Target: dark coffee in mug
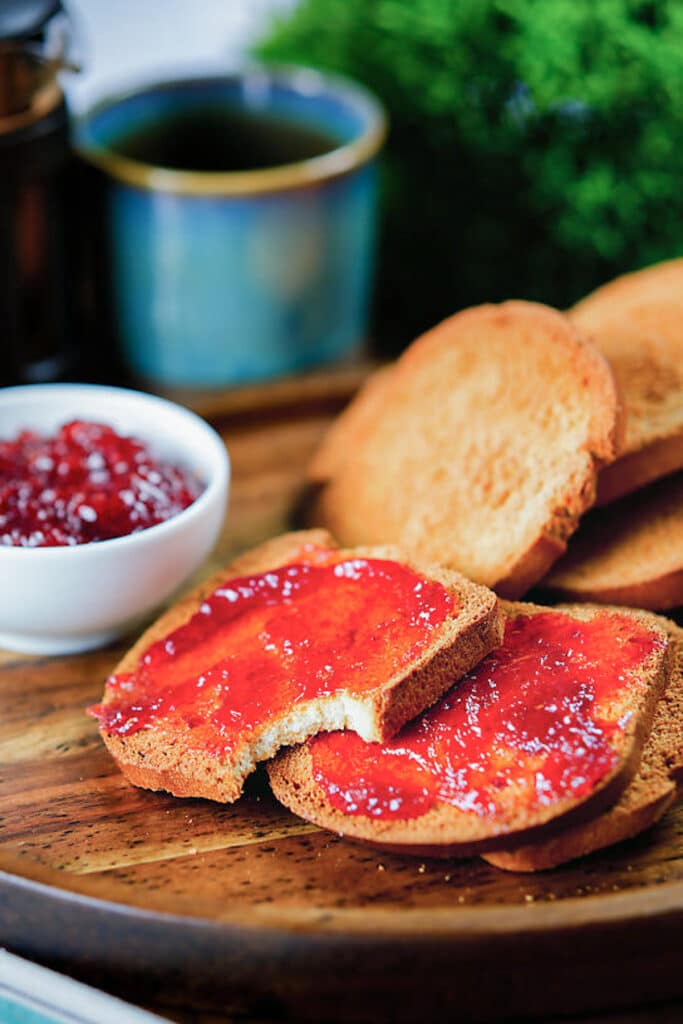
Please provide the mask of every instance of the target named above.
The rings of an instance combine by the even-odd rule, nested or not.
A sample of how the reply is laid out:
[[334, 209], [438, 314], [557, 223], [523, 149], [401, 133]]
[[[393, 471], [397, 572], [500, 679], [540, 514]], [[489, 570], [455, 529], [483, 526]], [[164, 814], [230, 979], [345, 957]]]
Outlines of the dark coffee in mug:
[[121, 155], [147, 164], [179, 170], [224, 172], [229, 171], [248, 171], [295, 163], [323, 155], [338, 146], [339, 142], [330, 134], [311, 126], [282, 119], [266, 113], [225, 108], [207, 107], [189, 112], [171, 114], [135, 132], [123, 135], [112, 142], [111, 148]]

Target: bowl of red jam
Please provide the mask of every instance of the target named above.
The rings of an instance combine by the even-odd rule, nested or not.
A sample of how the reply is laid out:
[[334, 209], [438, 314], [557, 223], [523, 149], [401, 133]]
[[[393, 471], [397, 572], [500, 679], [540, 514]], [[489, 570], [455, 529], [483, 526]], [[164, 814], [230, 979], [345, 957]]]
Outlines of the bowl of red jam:
[[230, 472], [228, 455], [220, 437], [197, 415], [159, 397], [123, 389], [86, 385], [39, 385], [0, 389], [0, 647], [32, 653], [58, 654], [82, 651], [103, 645], [137, 626], [172, 595], [201, 564], [216, 542], [226, 511]]

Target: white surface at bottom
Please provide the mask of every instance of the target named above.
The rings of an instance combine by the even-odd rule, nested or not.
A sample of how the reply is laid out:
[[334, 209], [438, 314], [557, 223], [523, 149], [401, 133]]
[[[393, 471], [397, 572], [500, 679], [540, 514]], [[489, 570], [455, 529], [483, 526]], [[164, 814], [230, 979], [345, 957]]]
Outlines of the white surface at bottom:
[[141, 1010], [131, 1005], [55, 972], [39, 966], [0, 949], [0, 1024], [156, 1024], [169, 1024], [168, 1020]]

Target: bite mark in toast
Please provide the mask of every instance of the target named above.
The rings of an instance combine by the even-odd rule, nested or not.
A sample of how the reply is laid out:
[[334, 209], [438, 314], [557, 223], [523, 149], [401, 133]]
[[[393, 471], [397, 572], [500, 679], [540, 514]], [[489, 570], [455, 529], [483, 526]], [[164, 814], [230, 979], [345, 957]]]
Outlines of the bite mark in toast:
[[437, 698], [499, 642], [502, 628], [496, 595], [453, 572], [411, 563], [394, 548], [340, 550], [325, 531], [307, 531], [266, 542], [194, 591], [157, 621], [128, 653], [108, 681], [102, 703], [90, 710], [99, 720], [103, 740], [127, 778], [137, 786], [230, 802], [240, 795], [244, 780], [258, 762], [272, 757], [282, 745], [299, 742], [321, 730], [352, 728], [369, 739], [386, 739]]

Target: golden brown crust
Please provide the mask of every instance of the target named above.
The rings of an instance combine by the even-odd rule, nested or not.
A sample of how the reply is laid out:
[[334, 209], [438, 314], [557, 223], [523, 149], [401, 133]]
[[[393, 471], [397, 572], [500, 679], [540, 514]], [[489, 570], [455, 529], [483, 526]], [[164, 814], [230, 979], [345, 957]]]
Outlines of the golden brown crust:
[[625, 605], [660, 610], [677, 607], [683, 603], [683, 472], [656, 482], [648, 487], [586, 517], [569, 546], [565, 557], [554, 566], [542, 584], [550, 593], [563, 599]]
[[502, 638], [502, 620], [497, 613], [474, 618], [459, 631], [457, 647], [439, 650], [430, 660], [427, 673], [422, 669], [416, 669], [391, 688], [387, 688], [382, 695], [380, 717], [384, 727], [380, 740], [388, 740], [397, 734], [404, 725], [438, 700], [453, 684], [453, 680], [460, 678], [476, 665], [483, 656], [498, 646]]
[[675, 801], [675, 787], [669, 784], [646, 802], [623, 815], [616, 815], [613, 808], [596, 817], [550, 839], [511, 850], [490, 851], [482, 854], [483, 859], [495, 867], [508, 871], [525, 873], [551, 869], [567, 862], [633, 837], [653, 826]]
[[[216, 766], [216, 772], [207, 771], [207, 764], [191, 764], [183, 751], [173, 749], [171, 739], [166, 749], [160, 750], [159, 737], [136, 734], [137, 739], [128, 740], [103, 731], [101, 735], [109, 752], [128, 781], [135, 786], [156, 791], [164, 791], [181, 798], [199, 797], [225, 803], [234, 802], [241, 795], [243, 780], [233, 778]], [[156, 763], [145, 763], [148, 758]]]
[[[617, 386], [606, 360], [561, 313], [538, 304], [515, 301], [462, 311], [418, 339], [387, 374], [372, 401], [373, 411], [353, 438], [353, 458], [338, 462], [328, 483], [318, 492], [312, 520], [331, 529], [345, 544], [392, 542], [425, 561], [438, 561], [515, 597], [540, 578], [562, 551], [580, 516], [594, 501], [598, 469], [615, 458], [623, 435], [623, 414]], [[318, 458], [325, 462], [325, 444]]]
[[[523, 596], [551, 567], [566, 550], [568, 538], [578, 525], [579, 515], [564, 515], [564, 509], [562, 514], [556, 513], [552, 522], [548, 524], [549, 533], [538, 538], [530, 549], [522, 555], [509, 574], [495, 585], [496, 592], [504, 599], [515, 600]], [[550, 533], [554, 529], [555, 535]]]
[[[502, 622], [495, 594], [457, 574], [434, 566], [423, 566], [403, 557], [396, 548], [354, 549], [351, 556], [396, 559], [442, 584], [456, 597], [457, 612], [437, 631], [433, 645], [414, 660], [411, 666], [379, 687], [361, 695], [333, 694], [291, 711], [276, 723], [283, 733], [261, 754], [261, 735], [234, 751], [229, 759], [220, 760], [187, 748], [181, 737], [162, 722], [126, 737], [101, 729], [103, 740], [125, 775], [132, 783], [153, 789], [165, 789], [178, 796], [196, 796], [225, 801], [235, 800], [240, 794], [245, 777], [254, 768], [254, 761], [273, 755], [282, 743], [301, 741], [321, 729], [354, 727], [369, 739], [386, 740], [448, 689], [454, 678], [459, 678], [501, 641]], [[270, 540], [237, 559], [228, 567], [194, 590], [150, 627], [116, 667], [114, 675], [134, 671], [144, 650], [190, 619], [206, 596], [230, 578], [275, 568], [299, 557], [310, 548], [338, 549], [328, 532], [315, 530], [289, 534]], [[104, 705], [116, 698], [106, 690], [103, 701]], [[297, 719], [297, 712], [308, 712], [315, 717]]]
[[679, 607], [683, 602], [683, 568], [655, 577], [648, 581], [611, 587], [595, 585], [574, 586], [553, 583], [550, 588], [555, 595], [565, 600], [583, 601], [608, 605], [619, 604], [634, 608], [641, 608], [657, 611], [662, 611]]
[[[550, 808], [541, 808], [531, 818], [522, 816], [505, 821], [484, 819], [463, 813], [452, 807], [440, 804], [415, 819], [400, 821], [371, 819], [360, 815], [347, 815], [331, 806], [322, 790], [313, 779], [310, 753], [305, 745], [284, 752], [267, 766], [273, 790], [278, 799], [302, 817], [340, 834], [392, 850], [422, 856], [466, 856], [492, 849], [515, 848], [535, 835], [547, 836], [568, 825], [594, 816], [617, 800], [635, 773], [657, 704], [671, 673], [672, 657], [671, 645], [652, 654], [642, 676], [645, 685], [632, 697], [634, 714], [622, 736], [618, 763], [589, 796], [581, 800], [567, 798]], [[619, 608], [667, 641], [669, 635], [658, 618], [647, 613]], [[527, 604], [505, 604], [506, 613], [514, 615], [534, 615], [555, 610]], [[579, 605], [560, 609], [579, 619], [591, 619], [599, 610], [595, 606]]]
[[680, 294], [680, 290], [683, 285], [683, 258], [670, 259], [620, 276], [596, 289], [573, 306], [569, 313], [573, 316], [585, 317], [591, 310], [595, 316], [600, 309], [610, 316], [612, 311], [659, 299], [666, 299], [673, 294]]
[[625, 275], [596, 290], [569, 311], [569, 316], [595, 343], [611, 364], [624, 397], [628, 419], [624, 448], [616, 463], [604, 472], [598, 486], [598, 500], [601, 505], [628, 493], [663, 475], [683, 468], [683, 362], [683, 259], [676, 259]]
[[[596, 502], [596, 506], [602, 506], [618, 500], [622, 497], [680, 469], [683, 464], [683, 428], [666, 438], [654, 441], [638, 450], [621, 456], [613, 463], [602, 470], [599, 475]], [[681, 348], [683, 357], [683, 339]]]
[[676, 800], [676, 779], [680, 776], [683, 763], [683, 629], [662, 619], [673, 641], [675, 652], [675, 665], [669, 684], [656, 709], [651, 730], [644, 747], [637, 773], [614, 806], [592, 820], [562, 831], [550, 839], [544, 838], [515, 850], [487, 852], [484, 857], [489, 863], [507, 870], [523, 872], [545, 870], [637, 835], [655, 823]]

